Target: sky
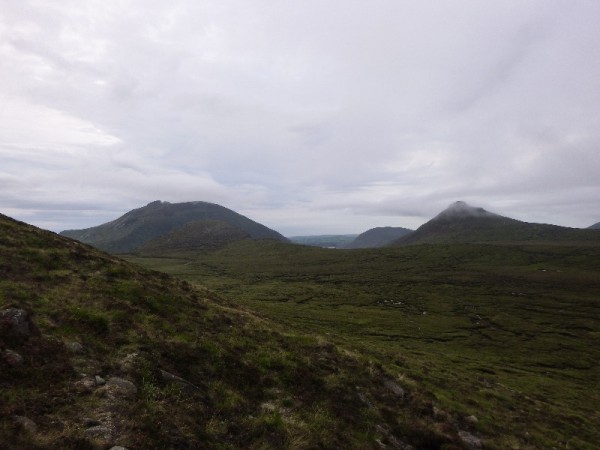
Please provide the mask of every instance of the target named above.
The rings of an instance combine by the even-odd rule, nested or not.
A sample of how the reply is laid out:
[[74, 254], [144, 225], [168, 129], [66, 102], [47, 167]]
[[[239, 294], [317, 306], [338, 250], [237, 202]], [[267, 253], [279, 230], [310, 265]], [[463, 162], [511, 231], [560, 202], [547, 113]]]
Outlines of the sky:
[[155, 200], [174, 202], [205, 201], [221, 204], [287, 235], [359, 233], [376, 226], [401, 226], [414, 229], [458, 199], [524, 221], [585, 228], [600, 221], [600, 4], [597, 0], [437, 0], [171, 0], [0, 0], [0, 213], [55, 231], [96, 226]]

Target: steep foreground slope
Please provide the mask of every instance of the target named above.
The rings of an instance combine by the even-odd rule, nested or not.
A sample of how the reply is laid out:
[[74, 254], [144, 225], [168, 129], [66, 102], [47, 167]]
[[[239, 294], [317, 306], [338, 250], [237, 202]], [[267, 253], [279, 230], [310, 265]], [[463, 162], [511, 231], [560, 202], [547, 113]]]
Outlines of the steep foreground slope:
[[475, 243], [498, 242], [579, 242], [593, 242], [600, 243], [600, 235], [591, 230], [576, 229], [554, 225], [524, 222], [489, 212], [482, 208], [471, 206], [461, 201], [454, 203], [435, 217], [424, 224], [412, 233], [393, 242], [399, 245], [423, 243]]
[[0, 449], [107, 449], [117, 444], [129, 449], [270, 448], [394, 448], [458, 449], [481, 444], [465, 423], [434, 407], [430, 397], [405, 379], [369, 358], [343, 350], [320, 338], [287, 333], [250, 312], [236, 308], [209, 291], [159, 273], [143, 269], [73, 241], [0, 215]]
[[151, 240], [167, 234], [191, 222], [204, 221], [221, 221], [246, 233], [253, 239], [271, 239], [286, 242], [286, 238], [277, 232], [242, 215], [220, 205], [204, 202], [171, 203], [167, 202], [155, 201], [145, 206], [131, 211], [116, 220], [91, 228], [80, 230], [65, 230], [60, 234], [92, 245], [97, 248], [114, 253], [125, 253], [132, 252]]

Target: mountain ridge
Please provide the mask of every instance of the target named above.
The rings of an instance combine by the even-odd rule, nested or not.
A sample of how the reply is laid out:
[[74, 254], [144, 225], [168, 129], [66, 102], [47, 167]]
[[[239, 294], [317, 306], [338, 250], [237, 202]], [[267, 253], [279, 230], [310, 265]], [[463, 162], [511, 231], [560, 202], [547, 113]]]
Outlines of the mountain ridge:
[[178, 203], [155, 201], [144, 206], [130, 211], [115, 220], [90, 228], [78, 230], [64, 230], [59, 234], [93, 245], [98, 248], [113, 253], [128, 253], [134, 251], [153, 239], [163, 236], [188, 223], [200, 220], [215, 220], [223, 222], [247, 232], [252, 239], [272, 239], [284, 242], [289, 241], [283, 235], [234, 211], [217, 204], [201, 201]]
[[441, 212], [409, 235], [394, 241], [392, 245], [401, 245], [425, 243], [475, 243], [498, 242], [564, 242], [571, 241], [600, 242], [600, 236], [589, 230], [572, 228], [548, 224], [530, 223], [521, 221], [490, 212], [480, 207], [471, 206], [462, 201], [457, 201]]

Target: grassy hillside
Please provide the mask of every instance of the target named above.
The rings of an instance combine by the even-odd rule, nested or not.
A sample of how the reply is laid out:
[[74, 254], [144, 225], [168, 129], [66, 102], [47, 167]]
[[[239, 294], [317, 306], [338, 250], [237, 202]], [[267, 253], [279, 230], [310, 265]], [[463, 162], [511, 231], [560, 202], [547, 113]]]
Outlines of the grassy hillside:
[[214, 253], [168, 259], [134, 259], [140, 263], [193, 282], [201, 280], [204, 284], [296, 331], [327, 335], [330, 340], [361, 353], [371, 354], [431, 390], [435, 396], [434, 416], [438, 408], [458, 411], [459, 422], [474, 414], [478, 420], [472, 427], [486, 436], [486, 449], [594, 449], [600, 440], [600, 417], [596, 405], [600, 404], [598, 388], [600, 351], [600, 246], [553, 245], [418, 245], [383, 249], [339, 251], [271, 243], [239, 242]]
[[116, 444], [132, 449], [217, 449], [412, 448], [461, 449], [475, 439], [472, 425], [446, 411], [434, 410], [433, 398], [404, 375], [399, 365], [380, 362], [371, 355], [353, 352], [317, 334], [305, 335], [239, 307], [200, 286], [137, 266], [73, 241], [0, 215], [0, 447], [4, 449], [107, 449]]
[[344, 248], [348, 249], [367, 248], [374, 248], [386, 246], [399, 239], [411, 233], [412, 230], [400, 227], [377, 227], [360, 234], [355, 240], [345, 245]]
[[170, 233], [191, 222], [210, 220], [224, 222], [231, 226], [239, 229], [248, 234], [255, 239], [271, 239], [287, 242], [287, 239], [277, 232], [238, 213], [219, 205], [205, 202], [174, 203], [155, 201], [141, 208], [132, 210], [116, 220], [91, 228], [80, 230], [66, 230], [60, 234], [90, 244], [100, 249], [114, 253], [127, 253], [138, 249], [145, 244], [152, 240]]

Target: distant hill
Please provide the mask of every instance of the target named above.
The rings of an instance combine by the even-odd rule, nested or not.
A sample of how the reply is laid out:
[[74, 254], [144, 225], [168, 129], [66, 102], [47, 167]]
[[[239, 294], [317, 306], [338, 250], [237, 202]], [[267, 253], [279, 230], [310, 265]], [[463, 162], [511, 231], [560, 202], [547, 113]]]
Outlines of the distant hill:
[[175, 254], [183, 252], [210, 250], [215, 250], [223, 247], [230, 243], [244, 239], [251, 239], [250, 235], [242, 229], [232, 226], [225, 222], [212, 220], [202, 220], [200, 221], [190, 222], [176, 229], [165, 235], [160, 236], [147, 242], [136, 250], [136, 254], [157, 256], [160, 255]]
[[589, 227], [589, 229], [600, 229], [600, 222], [597, 223]]
[[348, 249], [365, 248], [371, 248], [382, 247], [390, 244], [396, 240], [411, 233], [412, 230], [400, 227], [376, 227], [365, 232], [357, 236], [353, 241], [347, 244], [342, 247]]
[[132, 210], [116, 220], [91, 228], [80, 230], [65, 230], [60, 234], [92, 245], [100, 249], [114, 253], [128, 253], [136, 250], [153, 239], [163, 236], [189, 223], [204, 220], [220, 221], [246, 232], [252, 239], [270, 239], [287, 242], [286, 238], [277, 232], [263, 225], [220, 205], [200, 201], [183, 203], [174, 203], [155, 201], [141, 208]]
[[600, 234], [591, 231], [546, 224], [530, 223], [520, 221], [489, 212], [482, 208], [470, 206], [461, 200], [451, 205], [445, 210], [410, 234], [395, 241], [394, 244], [400, 245], [420, 243], [473, 243], [496, 242], [522, 242], [526, 241], [557, 242], [594, 241], [600, 243]]
[[358, 236], [355, 234], [350, 234], [348, 235], [320, 235], [298, 236], [289, 237], [290, 241], [297, 244], [328, 248], [340, 248], [354, 240]]

